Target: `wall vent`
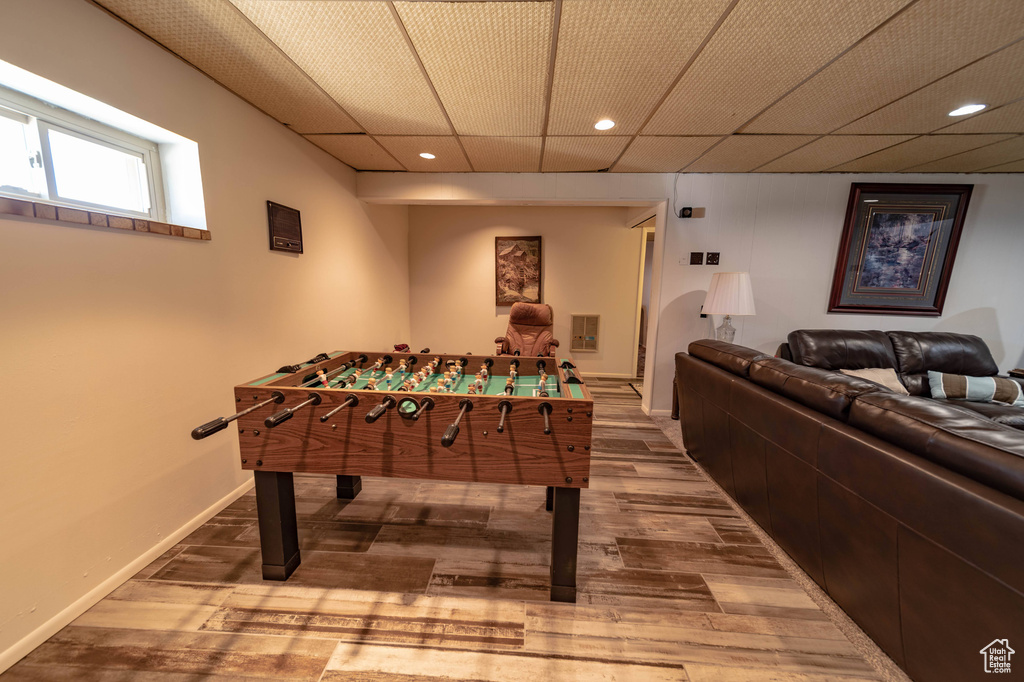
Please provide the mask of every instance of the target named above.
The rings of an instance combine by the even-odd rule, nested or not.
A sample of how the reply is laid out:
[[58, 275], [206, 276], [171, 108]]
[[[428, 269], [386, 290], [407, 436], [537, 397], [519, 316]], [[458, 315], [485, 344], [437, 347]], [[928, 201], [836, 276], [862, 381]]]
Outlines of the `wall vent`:
[[571, 345], [570, 350], [576, 352], [597, 352], [599, 347], [599, 315], [586, 315], [572, 314], [571, 319]]

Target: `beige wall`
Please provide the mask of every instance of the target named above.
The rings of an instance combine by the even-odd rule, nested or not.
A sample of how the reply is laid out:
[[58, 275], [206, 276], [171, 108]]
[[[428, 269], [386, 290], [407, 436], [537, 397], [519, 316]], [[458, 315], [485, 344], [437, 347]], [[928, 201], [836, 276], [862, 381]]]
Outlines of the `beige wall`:
[[415, 349], [427, 346], [436, 351], [493, 353], [493, 340], [507, 329], [509, 307], [495, 307], [494, 237], [542, 235], [542, 301], [552, 305], [555, 315], [554, 335], [567, 351], [570, 343], [570, 313], [601, 314], [601, 344], [599, 352], [574, 354], [583, 372], [633, 376], [633, 351], [642, 231], [626, 228], [627, 209], [612, 207], [462, 207], [412, 206], [409, 219], [410, 272], [412, 338]]
[[[0, 486], [0, 671], [61, 622], [49, 620], [110, 580], [252, 478], [239, 469], [237, 440], [229, 429], [198, 443], [188, 437], [193, 426], [233, 411], [232, 386], [323, 351], [342, 347], [381, 348], [409, 336], [407, 208], [363, 205], [353, 195], [356, 174], [94, 6], [79, 0], [5, 0], [0, 28], [0, 58], [198, 141], [211, 243], [18, 220], [0, 220], [0, 371], [4, 386], [0, 408], [4, 471]], [[306, 254], [297, 256], [268, 251], [265, 201], [269, 199], [301, 209]], [[44, 40], [36, 28], [40, 17], [49, 17]]]

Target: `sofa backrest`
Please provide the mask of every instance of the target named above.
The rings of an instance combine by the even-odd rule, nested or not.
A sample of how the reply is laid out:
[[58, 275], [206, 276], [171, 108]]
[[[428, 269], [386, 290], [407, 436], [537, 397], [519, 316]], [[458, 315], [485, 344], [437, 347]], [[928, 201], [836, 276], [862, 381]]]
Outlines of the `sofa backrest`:
[[879, 368], [889, 368], [898, 369], [897, 360], [890, 338], [886, 333], [875, 330], [797, 330], [788, 334], [788, 341], [793, 360], [796, 364], [828, 370]]
[[1018, 499], [1024, 500], [1024, 431], [997, 424], [969, 410], [944, 402], [921, 399], [917, 397], [880, 392], [857, 397], [849, 413], [849, 424], [924, 458]]
[[985, 342], [979, 336], [945, 332], [924, 332], [890, 331], [888, 335], [896, 356], [898, 372], [902, 381], [912, 395], [931, 396], [927, 375], [928, 370], [945, 373], [972, 376], [991, 376], [998, 373], [998, 368]]
[[738, 376], [746, 378], [748, 376], [751, 363], [770, 356], [759, 351], [742, 346], [712, 339], [704, 339], [691, 342], [688, 347], [689, 354]]
[[752, 382], [838, 420], [846, 421], [853, 401], [858, 396], [877, 391], [892, 392], [878, 384], [832, 371], [803, 366], [778, 358], [766, 357], [751, 363], [748, 376]]

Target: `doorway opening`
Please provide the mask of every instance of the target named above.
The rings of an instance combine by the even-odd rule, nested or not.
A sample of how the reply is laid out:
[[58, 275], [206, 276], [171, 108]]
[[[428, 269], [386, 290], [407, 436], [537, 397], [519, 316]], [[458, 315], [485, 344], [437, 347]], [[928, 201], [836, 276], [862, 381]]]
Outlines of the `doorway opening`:
[[635, 227], [642, 232], [640, 254], [638, 286], [638, 310], [639, 317], [635, 341], [636, 353], [635, 380], [631, 383], [632, 389], [642, 396], [644, 379], [647, 367], [647, 348], [648, 326], [650, 318], [650, 312], [656, 215], [652, 216]]

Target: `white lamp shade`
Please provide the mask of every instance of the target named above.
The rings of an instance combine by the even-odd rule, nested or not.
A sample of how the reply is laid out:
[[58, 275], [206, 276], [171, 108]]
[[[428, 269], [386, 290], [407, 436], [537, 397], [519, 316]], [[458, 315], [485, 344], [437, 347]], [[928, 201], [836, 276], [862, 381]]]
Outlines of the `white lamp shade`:
[[713, 273], [702, 312], [706, 314], [727, 315], [752, 315], [756, 314], [749, 273], [744, 272]]

